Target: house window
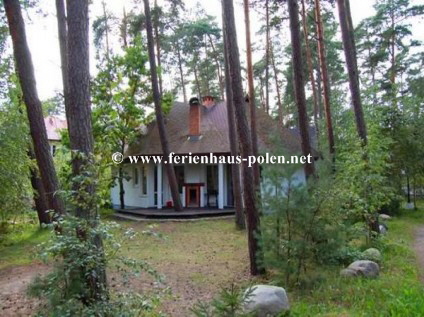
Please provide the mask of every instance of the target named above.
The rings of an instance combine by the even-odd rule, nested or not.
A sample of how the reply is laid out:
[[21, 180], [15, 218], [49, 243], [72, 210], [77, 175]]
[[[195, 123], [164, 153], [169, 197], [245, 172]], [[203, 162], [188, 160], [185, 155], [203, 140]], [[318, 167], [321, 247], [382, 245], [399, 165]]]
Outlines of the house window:
[[133, 184], [136, 188], [139, 184], [139, 174], [138, 169], [136, 166], [133, 171]]
[[141, 168], [141, 191], [142, 195], [147, 195], [147, 166], [145, 165], [144, 164]]

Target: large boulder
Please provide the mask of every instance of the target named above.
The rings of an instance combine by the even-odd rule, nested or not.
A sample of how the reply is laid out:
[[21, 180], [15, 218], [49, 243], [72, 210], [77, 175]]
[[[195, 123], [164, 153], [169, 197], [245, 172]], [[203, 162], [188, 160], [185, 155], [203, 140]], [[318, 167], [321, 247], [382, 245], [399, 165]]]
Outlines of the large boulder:
[[380, 263], [382, 259], [382, 256], [379, 250], [375, 248], [370, 248], [362, 252], [362, 259], [364, 260], [368, 260]]
[[370, 278], [374, 278], [378, 277], [380, 269], [378, 264], [372, 261], [366, 260], [359, 260], [350, 264], [347, 269], [341, 271], [340, 274], [343, 276], [347, 276], [351, 277], [356, 276], [360, 276]]
[[248, 295], [244, 304], [244, 309], [246, 313], [252, 314], [257, 317], [266, 317], [277, 316], [281, 313], [289, 310], [290, 307], [287, 295], [285, 289], [280, 287], [265, 285], [257, 285], [245, 291], [245, 295], [249, 294]]

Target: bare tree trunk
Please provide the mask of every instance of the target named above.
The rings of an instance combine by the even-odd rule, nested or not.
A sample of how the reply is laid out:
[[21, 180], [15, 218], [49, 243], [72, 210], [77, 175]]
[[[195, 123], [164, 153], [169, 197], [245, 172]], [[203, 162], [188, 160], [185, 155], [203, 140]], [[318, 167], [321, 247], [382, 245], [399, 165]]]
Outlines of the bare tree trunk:
[[67, 29], [66, 12], [64, 0], [56, 0], [57, 23], [58, 25], [58, 33], [60, 52], [61, 65], [62, 77], [63, 89], [65, 108], [67, 118], [69, 114], [69, 107], [68, 103], [69, 95], [68, 74], [68, 70], [67, 63], [68, 65], [67, 50]]
[[156, 13], [154, 19], [154, 31], [155, 35], [154, 37], [156, 46], [157, 58], [157, 63], [159, 70], [158, 76], [159, 82], [158, 80], [159, 86], [159, 92], [161, 97], [163, 93], [162, 73], [161, 52], [160, 40], [159, 29], [159, 19], [158, 12], [159, 8], [157, 2], [157, 0], [154, 0], [154, 5]]
[[105, 27], [105, 35], [106, 53], [106, 59], [109, 63], [110, 59], [110, 53], [109, 34], [109, 19], [107, 14], [106, 5], [105, 1], [102, 1], [102, 6], [104, 19]]
[[266, 0], [265, 4], [266, 10], [266, 54], [265, 58], [266, 58], [265, 79], [265, 110], [268, 114], [270, 110], [269, 93], [269, 75], [270, 53], [270, 28], [269, 7], [269, 0]]
[[[67, 18], [68, 40], [67, 54], [68, 58], [68, 83], [69, 87], [68, 110], [68, 127], [71, 150], [79, 154], [72, 158], [73, 177], [84, 175], [93, 154], [94, 143], [92, 131], [91, 114], [90, 87], [89, 58], [89, 29], [88, 0], [67, 0]], [[81, 274], [87, 279], [87, 286], [90, 291], [88, 298], [83, 299], [84, 302], [99, 301], [108, 297], [104, 253], [96, 268], [82, 267]], [[92, 226], [97, 226], [98, 216], [95, 204], [92, 198], [95, 194], [95, 188], [93, 184], [75, 183], [76, 192], [83, 192], [84, 195], [79, 194], [77, 198], [79, 203], [76, 209], [76, 216], [87, 221]], [[103, 243], [100, 235], [95, 235], [92, 242], [103, 254]], [[86, 234], [83, 230], [77, 232], [79, 238], [84, 240]]]
[[[231, 80], [231, 85], [236, 117], [238, 133], [242, 157], [246, 158], [253, 153], [248, 123], [245, 111], [245, 102], [242, 87], [241, 71], [235, 24], [233, 0], [222, 0], [222, 8], [224, 19], [225, 38], [229, 68], [230, 76], [227, 80]], [[256, 203], [256, 192], [254, 184], [254, 177], [252, 169], [248, 167], [247, 162], [243, 162], [243, 190], [244, 202], [246, 209], [250, 263], [250, 271], [252, 275], [257, 275], [265, 272], [259, 268], [258, 263], [261, 256], [259, 245], [260, 235], [260, 219], [258, 209]]]
[[[48, 213], [49, 208], [43, 184], [40, 178], [39, 178], [37, 169], [33, 166], [30, 170], [30, 177], [31, 183], [33, 190], [33, 195], [35, 207], [38, 217], [40, 225], [43, 224], [48, 224], [52, 222]], [[31, 147], [28, 151], [28, 156], [31, 160], [35, 159], [35, 155]]]
[[356, 123], [358, 134], [362, 141], [363, 145], [367, 145], [367, 131], [363, 113], [360, 91], [358, 69], [357, 64], [356, 49], [351, 16], [350, 11], [349, 0], [337, 0], [339, 15], [343, 44], [349, 79], [349, 83], [351, 94], [353, 107], [355, 115]]
[[273, 47], [271, 44], [270, 50], [271, 64], [273, 68], [274, 77], [276, 89], [277, 97], [278, 113], [279, 119], [279, 123], [281, 130], [284, 126], [283, 117], [284, 114], [283, 109], [283, 105], [281, 96], [280, 87], [278, 80], [278, 73], [275, 60], [274, 51]]
[[319, 133], [318, 118], [318, 99], [316, 86], [313, 66], [311, 49], [309, 39], [309, 35], [307, 23], [307, 14], [305, 4], [305, 0], [301, 0], [302, 8], [302, 20], [304, 39], [305, 43], [307, 63], [308, 67], [309, 75], [313, 97], [313, 114], [316, 133], [318, 138]]
[[181, 54], [180, 47], [178, 43], [179, 42], [176, 42], [177, 56], [178, 60], [178, 64], [180, 75], [181, 84], [183, 92], [184, 103], [187, 104], [188, 102], [184, 77]]
[[[165, 128], [162, 108], [161, 101], [161, 97], [158, 86], [158, 81], [156, 69], [152, 23], [149, 4], [149, 0], [144, 0], [145, 15], [146, 21], [146, 29], [147, 35], [150, 66], [151, 77], [156, 118], [163, 154], [165, 158], [168, 158], [170, 152]], [[174, 205], [174, 209], [177, 211], [181, 211], [183, 209], [179, 195], [178, 186], [174, 169], [173, 164], [169, 162], [165, 164]]]
[[[256, 117], [256, 100], [254, 84], [253, 71], [252, 53], [251, 46], [250, 19], [249, 0], [244, 0], [244, 10], [245, 20], [246, 38], [247, 70], [248, 80], [249, 98], [250, 120], [250, 130], [251, 134], [252, 146], [253, 155], [257, 157], [259, 153], [258, 146], [257, 130]], [[255, 163], [252, 167], [253, 167], [255, 186], [256, 191], [259, 193], [260, 189], [260, 173], [259, 164]]]
[[128, 47], [128, 39], [127, 41], [128, 33], [128, 18], [124, 5], [123, 10], [123, 16], [121, 28], [121, 37], [123, 41], [123, 47], [126, 48]]
[[[239, 154], [237, 132], [237, 125], [235, 117], [233, 99], [229, 67], [228, 58], [225, 40], [224, 41], [224, 48], [225, 70], [226, 98], [227, 110], [229, 133], [229, 139], [230, 143], [231, 155], [234, 157]], [[238, 164], [232, 164], [231, 169], [233, 185], [233, 191], [235, 211], [235, 221], [237, 229], [246, 229], [245, 218], [245, 214], [243, 204], [240, 170]], [[225, 34], [225, 28], [224, 31]]]
[[[302, 154], [305, 156], [312, 155], [311, 147], [310, 143], [308, 119], [306, 108], [306, 103], [303, 74], [303, 66], [301, 44], [300, 34], [299, 11], [297, 0], [288, 0], [288, 5], [290, 20], [291, 41], [292, 47], [292, 58], [294, 78], [294, 88], [296, 104], [297, 104], [298, 114], [299, 128], [301, 139]], [[312, 159], [311, 163], [304, 164], [304, 171], [307, 179], [315, 173], [314, 161]]]
[[26, 38], [26, 33], [19, 0], [3, 0], [13, 45], [16, 69], [19, 79], [27, 112], [29, 123], [31, 137], [33, 141], [35, 155], [40, 174], [47, 197], [49, 206], [54, 209], [56, 213], [61, 214], [65, 213], [64, 203], [56, 193], [59, 189], [59, 184], [49, 147], [46, 129], [44, 121], [41, 103], [38, 97], [34, 73], [34, 69]]
[[202, 96], [201, 88], [200, 84], [199, 79], [197, 68], [196, 64], [195, 66], [194, 64], [194, 74], [196, 86], [198, 94], [198, 97], [201, 98]]
[[214, 56], [215, 63], [217, 68], [217, 72], [220, 90], [222, 100], [223, 98], [224, 100], [224, 81], [223, 79], [221, 66], [218, 59], [218, 53], [216, 50], [215, 45], [214, 45], [211, 37], [210, 34], [207, 34]]
[[329, 151], [330, 155], [334, 160], [335, 146], [334, 136], [331, 112], [331, 97], [330, 84], [328, 74], [326, 54], [325, 49], [324, 34], [322, 17], [321, 15], [320, 0], [315, 0], [315, 15], [317, 32], [318, 40], [318, 49], [320, 69], [322, 80], [323, 85], [324, 105], [326, 121], [327, 129], [327, 134], [329, 146]]

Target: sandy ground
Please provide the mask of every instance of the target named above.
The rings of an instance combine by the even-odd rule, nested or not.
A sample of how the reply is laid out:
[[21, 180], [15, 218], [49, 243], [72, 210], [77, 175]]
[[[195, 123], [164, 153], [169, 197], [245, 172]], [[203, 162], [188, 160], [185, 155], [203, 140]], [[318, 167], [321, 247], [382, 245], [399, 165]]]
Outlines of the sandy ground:
[[34, 264], [30, 265], [7, 268], [0, 271], [0, 314], [2, 317], [29, 316], [38, 308], [38, 300], [31, 298], [26, 295], [26, 290], [28, 285], [31, 281], [34, 278], [38, 275], [47, 273], [49, 269], [46, 265], [40, 264]]
[[[223, 220], [219, 222], [207, 222], [192, 224], [161, 223], [156, 230], [166, 235], [169, 239], [157, 241], [151, 238], [139, 237], [140, 245], [134, 244], [129, 254], [134, 255], [141, 254], [165, 279], [166, 284], [171, 290], [171, 296], [164, 298], [161, 307], [162, 311], [173, 317], [185, 317], [192, 316], [190, 309], [198, 301], [208, 302], [224, 287], [228, 287], [233, 283], [249, 283], [248, 256], [244, 233], [232, 231], [233, 224], [231, 220]], [[49, 270], [48, 266], [40, 264], [31, 264], [23, 266], [10, 267], [0, 270], [0, 317], [17, 316], [29, 316], [36, 311], [38, 300], [30, 298], [26, 294], [27, 287], [31, 280], [38, 274], [46, 274]], [[132, 279], [125, 289], [144, 294], [153, 288], [153, 280], [143, 275]], [[119, 282], [119, 278], [115, 273], [108, 273], [110, 287], [123, 290], [123, 285]], [[137, 231], [141, 231], [147, 227], [143, 224], [135, 224], [134, 227]]]

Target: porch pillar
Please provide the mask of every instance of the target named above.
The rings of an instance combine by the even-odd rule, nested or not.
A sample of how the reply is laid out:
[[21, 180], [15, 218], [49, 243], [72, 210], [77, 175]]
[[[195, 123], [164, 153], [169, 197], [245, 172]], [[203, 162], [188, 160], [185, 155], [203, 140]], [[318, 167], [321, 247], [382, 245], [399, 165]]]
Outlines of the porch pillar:
[[224, 207], [224, 167], [223, 163], [218, 163], [218, 207], [219, 209], [223, 209]]
[[162, 195], [163, 191], [162, 178], [162, 164], [160, 163], [158, 163], [157, 168], [157, 209], [162, 209]]

